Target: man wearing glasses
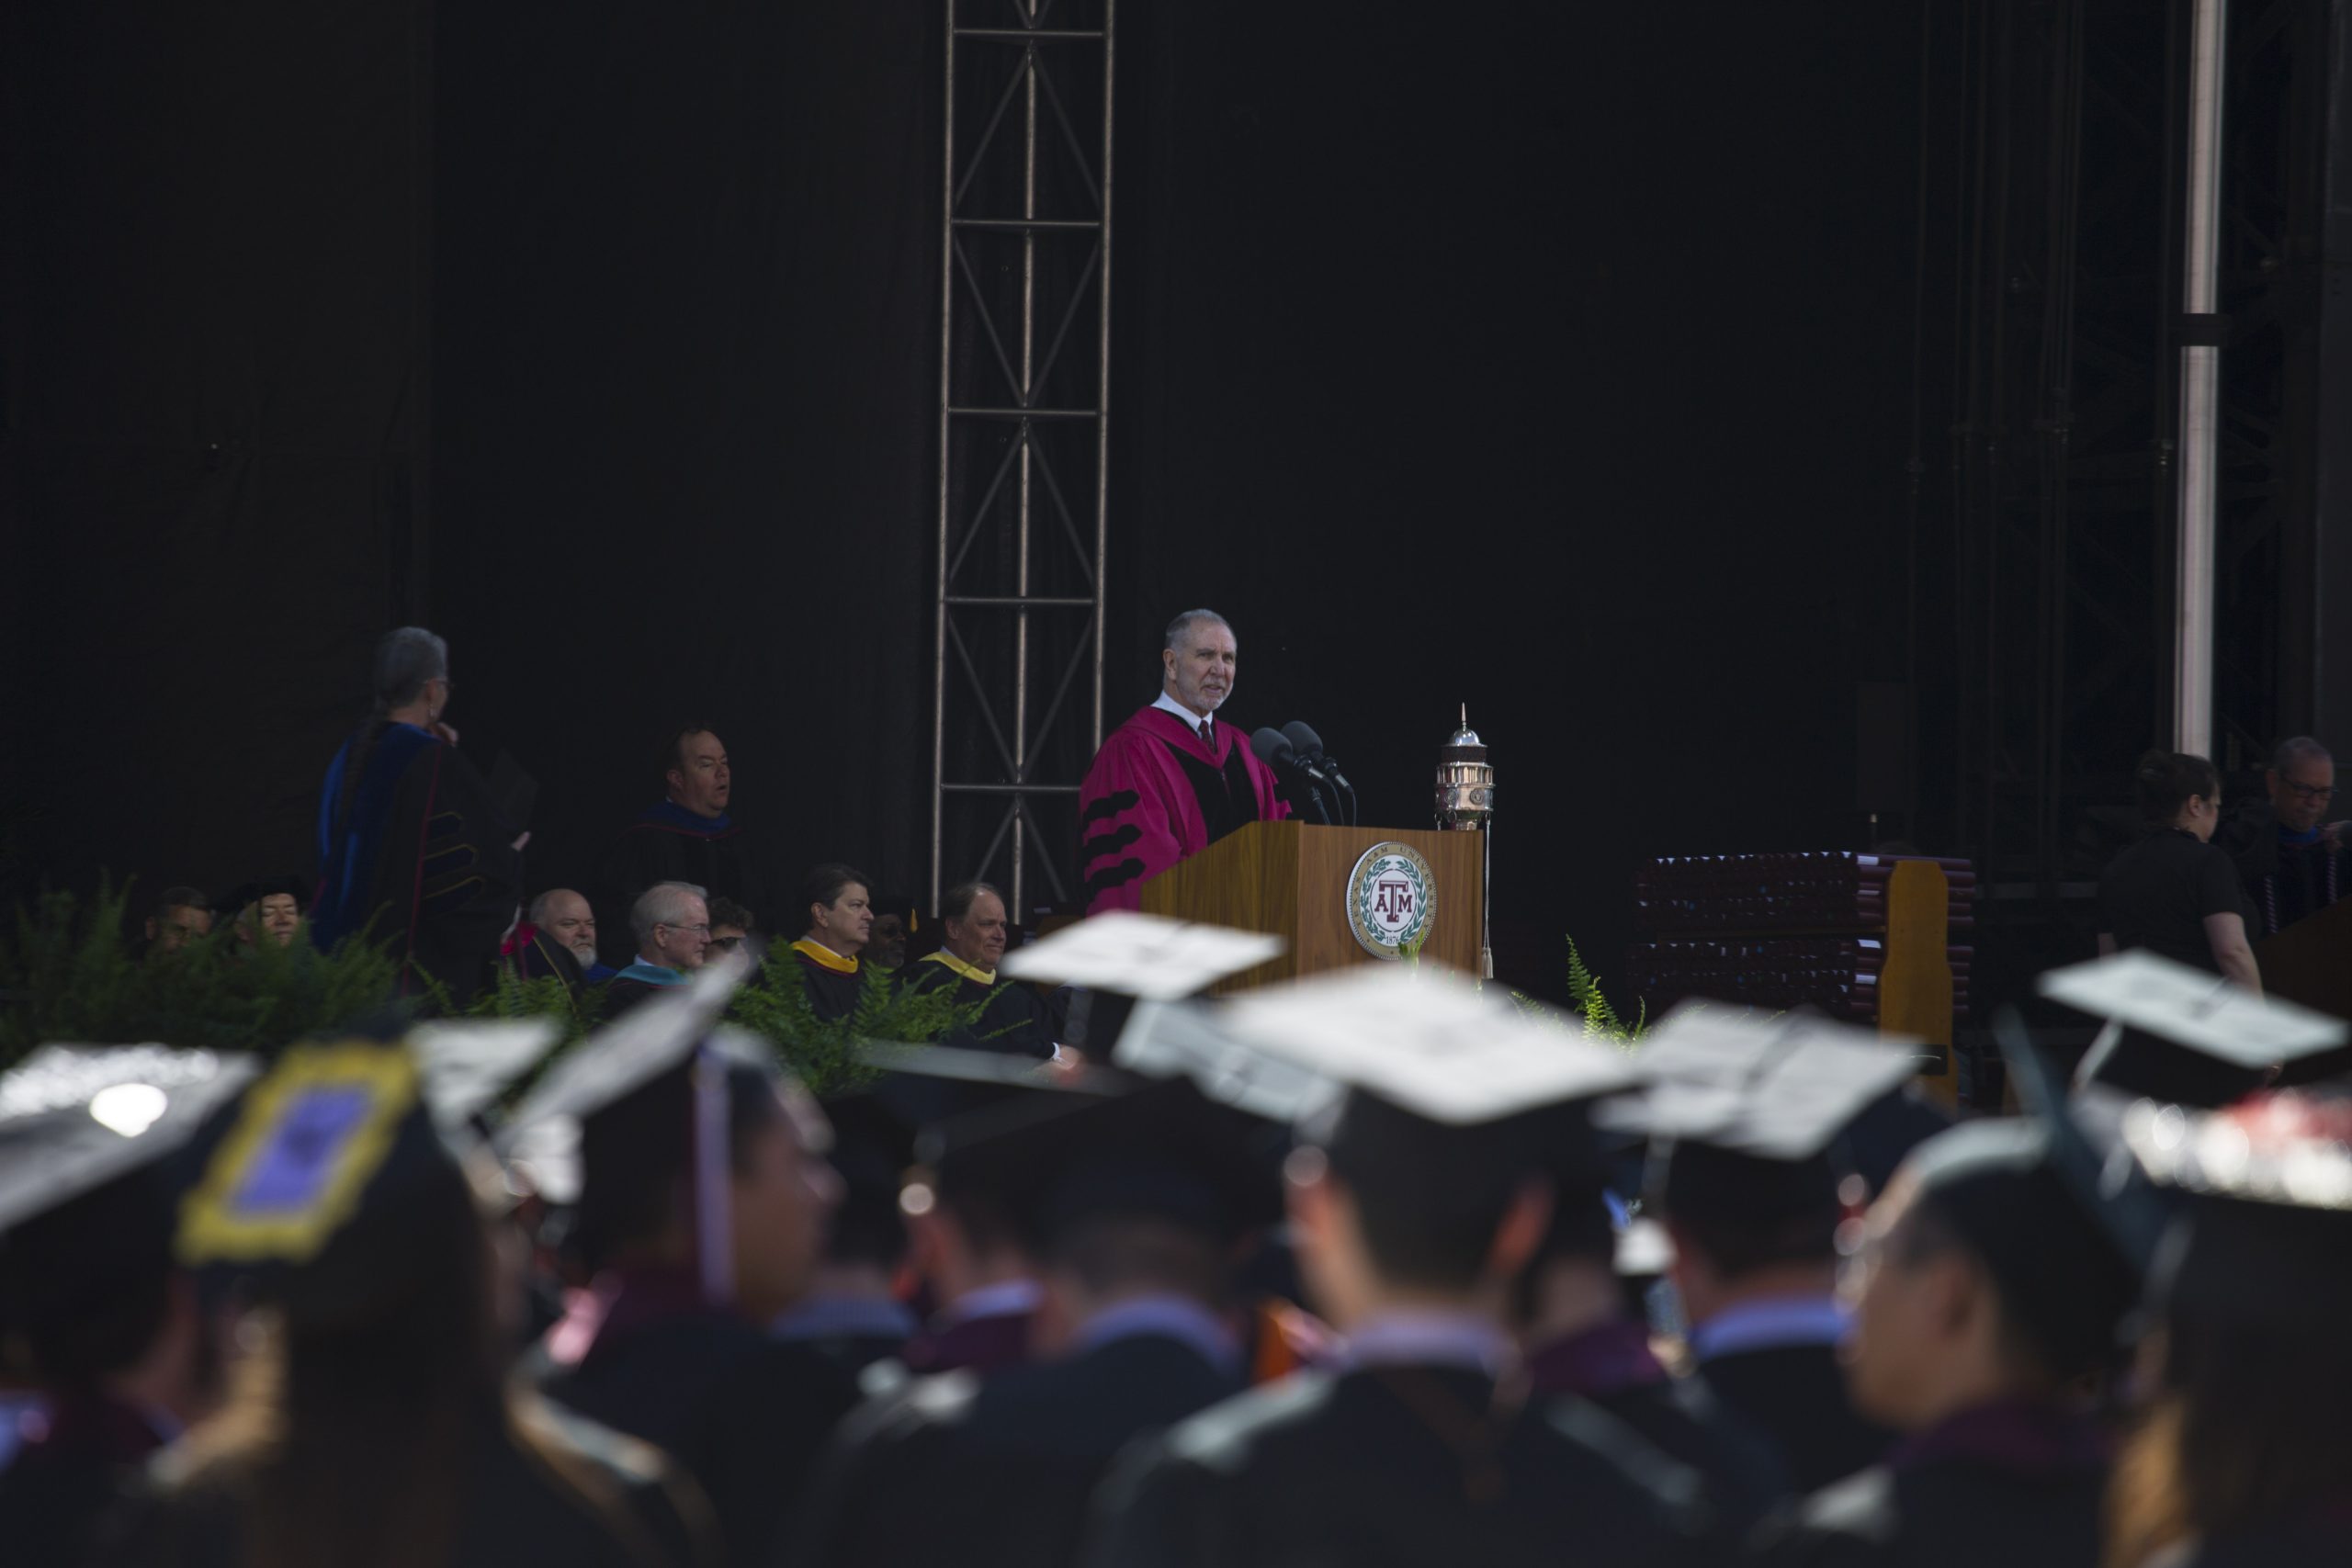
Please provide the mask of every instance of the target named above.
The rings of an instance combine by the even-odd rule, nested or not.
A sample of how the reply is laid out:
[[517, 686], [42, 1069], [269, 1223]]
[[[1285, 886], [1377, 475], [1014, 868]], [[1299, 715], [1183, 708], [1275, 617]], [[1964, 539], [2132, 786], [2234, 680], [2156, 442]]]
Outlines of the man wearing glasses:
[[711, 939], [711, 925], [705, 890], [696, 885], [664, 881], [644, 891], [631, 908], [630, 923], [637, 941], [637, 959], [619, 972], [607, 987], [606, 1018], [616, 1017], [649, 996], [685, 984], [687, 975], [705, 964]]
[[2334, 764], [2326, 747], [2308, 736], [2280, 742], [2265, 774], [2267, 799], [2244, 805], [2216, 833], [2213, 842], [2230, 853], [2244, 881], [2256, 920], [2257, 937], [2268, 936], [2329, 906], [2352, 889], [2352, 864], [2346, 864], [2346, 822], [2324, 823], [2335, 793]]

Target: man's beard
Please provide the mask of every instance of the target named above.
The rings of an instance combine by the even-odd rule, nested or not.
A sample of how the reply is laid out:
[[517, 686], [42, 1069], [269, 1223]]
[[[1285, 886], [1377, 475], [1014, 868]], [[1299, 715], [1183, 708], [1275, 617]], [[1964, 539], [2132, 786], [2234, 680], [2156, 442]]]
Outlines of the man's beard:
[[569, 949], [584, 969], [594, 967], [599, 961], [596, 947], [593, 942], [583, 942], [571, 945]]

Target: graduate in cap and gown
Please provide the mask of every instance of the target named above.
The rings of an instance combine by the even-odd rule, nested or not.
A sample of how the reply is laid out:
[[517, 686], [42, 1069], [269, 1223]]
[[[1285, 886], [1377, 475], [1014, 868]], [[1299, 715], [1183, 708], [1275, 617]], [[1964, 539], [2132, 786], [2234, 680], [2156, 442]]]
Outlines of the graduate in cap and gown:
[[145, 1046], [100, 1049], [46, 1046], [0, 1078], [0, 1341], [23, 1349], [28, 1364], [0, 1370], [29, 1380], [44, 1396], [22, 1449], [0, 1472], [0, 1543], [12, 1562], [71, 1568], [93, 1562], [107, 1516], [151, 1456], [218, 1403], [220, 1356], [193, 1279], [173, 1252], [178, 1199], [200, 1171], [202, 1137], [259, 1069], [250, 1058]]
[[878, 1364], [901, 1359], [920, 1321], [897, 1289], [907, 1267], [909, 1240], [899, 1191], [912, 1160], [916, 1129], [901, 1110], [884, 1096], [863, 1090], [827, 1100], [824, 1108], [834, 1135], [828, 1159], [841, 1181], [842, 1197], [827, 1216], [822, 1257], [809, 1292], [773, 1323], [772, 1331], [780, 1339], [808, 1344], [855, 1376]]
[[311, 911], [311, 939], [322, 953], [351, 935], [391, 945], [407, 990], [419, 991], [429, 977], [462, 1003], [478, 990], [517, 914], [523, 881], [522, 848], [525, 840], [481, 773], [457, 749], [455, 734], [441, 719], [450, 694], [447, 644], [424, 628], [404, 627], [387, 635], [376, 650], [373, 713], [338, 752], [327, 773], [316, 822], [321, 884]]
[[2348, 1033], [2346, 1021], [2296, 1004], [2265, 997], [2210, 973], [2147, 952], [2132, 951], [2045, 973], [2036, 983], [2041, 995], [2104, 1021], [2104, 1026], [2075, 1069], [2076, 1085], [2098, 1085], [2176, 1104], [2204, 1108], [2222, 1106], [2290, 1075], [2333, 1064]]
[[1076, 1560], [1092, 1490], [1117, 1453], [1132, 1441], [1241, 1390], [1240, 1351], [1227, 1314], [1228, 1259], [1240, 1235], [1270, 1221], [1279, 1206], [1273, 1161], [1253, 1148], [1250, 1121], [1176, 1080], [1103, 1099], [1042, 1093], [974, 1112], [940, 1130], [944, 1139], [992, 1142], [1018, 1170], [1017, 1207], [1032, 1217], [1044, 1266], [1054, 1354], [987, 1379], [968, 1371], [919, 1380], [860, 1411], [844, 1424], [811, 1495], [809, 1524], [796, 1562], [873, 1568], [950, 1562], [1048, 1567]]
[[772, 1562], [810, 1465], [833, 1425], [856, 1399], [850, 1374], [811, 1347], [775, 1339], [768, 1326], [806, 1295], [817, 1272], [825, 1213], [838, 1199], [838, 1179], [823, 1160], [831, 1134], [813, 1100], [777, 1071], [761, 1041], [718, 1025], [743, 964], [732, 957], [706, 967], [686, 985], [649, 999], [567, 1055], [534, 1090], [515, 1117], [523, 1134], [560, 1122], [577, 1124], [581, 1184], [574, 1223], [580, 1261], [592, 1276], [529, 1359], [529, 1375], [551, 1400], [666, 1450], [699, 1482], [717, 1513], [731, 1562], [742, 1568]]
[[874, 919], [869, 880], [852, 867], [837, 863], [815, 867], [803, 881], [800, 906], [807, 922], [805, 934], [790, 944], [790, 951], [811, 1007], [820, 1020], [832, 1021], [854, 1015], [863, 996], [867, 977], [860, 956], [872, 932]]
[[178, 1252], [191, 1265], [238, 1282], [246, 1298], [269, 1309], [223, 1410], [159, 1458], [124, 1530], [123, 1562], [161, 1568], [301, 1562], [365, 1568], [426, 1563], [564, 1562], [570, 1568], [718, 1568], [717, 1538], [706, 1502], [663, 1456], [644, 1444], [549, 1408], [507, 1378], [523, 1309], [525, 1241], [507, 1220], [514, 1191], [477, 1131], [481, 1111], [544, 1055], [556, 1032], [526, 1023], [419, 1032], [406, 1041], [360, 1033], [293, 1044], [246, 1093], [181, 1209]]
[[1895, 1434], [1854, 1408], [1838, 1361], [1850, 1317], [1838, 1292], [1838, 1234], [1846, 1211], [1840, 1185], [1867, 1186], [1844, 1139], [1872, 1108], [1894, 1095], [1917, 1072], [1915, 1055], [1868, 1032], [1795, 1014], [1763, 1021], [1714, 1007], [1685, 1005], [1650, 1032], [1638, 1057], [1649, 1090], [1634, 1114], [1652, 1140], [1645, 1210], [1663, 1221], [1673, 1245], [1671, 1273], [1687, 1323], [1691, 1356], [1715, 1398], [1773, 1445], [1786, 1476], [1799, 1491], [1812, 1491], [1883, 1459]]
[[2139, 1278], [2092, 1206], [2064, 1178], [2051, 1127], [2018, 1120], [1975, 1122], [1943, 1132], [1917, 1148], [1871, 1209], [1855, 1269], [1856, 1324], [1848, 1376], [1860, 1409], [1904, 1436], [1885, 1460], [1817, 1493], [1763, 1533], [1758, 1555], [1773, 1564], [2099, 1568], [2110, 1446], [2094, 1402], [2118, 1365], [2118, 1325], [2138, 1296]]
[[2336, 1568], [2352, 1560], [2352, 1424], [2346, 1408], [2352, 1383], [2352, 1098], [2342, 1087], [2263, 1094], [2222, 1111], [2199, 1113], [2142, 1101], [2126, 1113], [2122, 1131], [2142, 1168], [2180, 1202], [2156, 1249], [2148, 1303], [2155, 1327], [2154, 1393], [2117, 1466], [2108, 1562], [2132, 1568]]
[[1315, 1303], [1348, 1340], [1346, 1371], [1306, 1371], [1212, 1407], [1129, 1450], [1097, 1494], [1097, 1530], [1084, 1560], [1097, 1568], [1296, 1563], [1657, 1565], [1719, 1560], [1699, 1478], [1591, 1403], [1530, 1400], [1512, 1371], [1506, 1297], [1549, 1223], [1554, 1149], [1576, 1126], [1577, 1104], [1631, 1085], [1623, 1058], [1521, 1016], [1508, 1002], [1425, 966], [1416, 976], [1378, 965], [1246, 995], [1216, 1013], [1240, 1046], [1213, 1064], [1219, 1083], [1248, 1077], [1250, 1050], [1324, 1079], [1295, 1127], [1303, 1145], [1287, 1164], [1290, 1224]]
[[1253, 753], [1247, 736], [1217, 716], [1234, 683], [1238, 649], [1231, 626], [1211, 610], [1192, 610], [1174, 618], [1163, 640], [1161, 693], [1107, 736], [1082, 783], [1080, 800], [1080, 867], [1088, 912], [1138, 908], [1144, 882], [1250, 822], [1290, 816], [1272, 772]]
[[1550, 1226], [1536, 1257], [1514, 1286], [1514, 1322], [1532, 1390], [1538, 1397], [1589, 1400], [1623, 1420], [1659, 1450], [1702, 1475], [1717, 1513], [1737, 1524], [1753, 1523], [1789, 1495], [1789, 1483], [1774, 1447], [1762, 1434], [1723, 1404], [1699, 1373], [1669, 1371], [1653, 1348], [1649, 1323], [1629, 1298], [1619, 1267], [1620, 1235], [1597, 1170], [1582, 1160], [1562, 1160]]

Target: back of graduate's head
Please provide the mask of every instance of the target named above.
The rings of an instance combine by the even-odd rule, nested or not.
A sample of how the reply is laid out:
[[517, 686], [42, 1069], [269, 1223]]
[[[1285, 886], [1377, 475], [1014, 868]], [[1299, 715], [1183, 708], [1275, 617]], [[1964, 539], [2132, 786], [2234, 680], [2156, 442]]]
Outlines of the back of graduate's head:
[[1564, 1129], [1557, 1111], [1538, 1111], [1474, 1125], [1448, 1125], [1408, 1111], [1374, 1093], [1351, 1089], [1333, 1109], [1301, 1126], [1302, 1147], [1290, 1162], [1292, 1215], [1304, 1245], [1303, 1261], [1325, 1312], [1342, 1323], [1361, 1317], [1378, 1298], [1398, 1294], [1444, 1298], [1501, 1309], [1503, 1287], [1527, 1265], [1549, 1225], [1555, 1183], [1554, 1153]]
[[[616, 1265], [684, 1262], [693, 1246], [693, 1091], [689, 1068], [673, 1069], [612, 1104], [583, 1118], [581, 1131], [582, 1190], [574, 1236], [582, 1264], [592, 1270]], [[738, 1179], [749, 1175], [761, 1134], [786, 1119], [775, 1081], [756, 1066], [730, 1062], [724, 1072], [729, 1169]]]
[[193, 1323], [193, 1287], [174, 1259], [175, 1195], [158, 1173], [141, 1169], [23, 1223], [0, 1240], [0, 1325], [17, 1338], [30, 1365], [22, 1369], [51, 1393], [72, 1397], [99, 1394], [154, 1355], [176, 1322], [185, 1334]]
[[449, 666], [447, 640], [422, 626], [403, 626], [389, 633], [378, 642], [373, 660], [372, 693], [379, 712], [385, 712], [412, 704], [423, 696], [428, 681], [447, 681]]
[[1838, 1170], [1826, 1155], [1797, 1160], [1779, 1160], [1690, 1142], [1674, 1144], [1654, 1165], [1649, 1195], [1674, 1237], [1678, 1254], [1733, 1285], [1770, 1269], [1786, 1267], [1834, 1268], [1838, 1260], [1837, 1233], [1843, 1215]]

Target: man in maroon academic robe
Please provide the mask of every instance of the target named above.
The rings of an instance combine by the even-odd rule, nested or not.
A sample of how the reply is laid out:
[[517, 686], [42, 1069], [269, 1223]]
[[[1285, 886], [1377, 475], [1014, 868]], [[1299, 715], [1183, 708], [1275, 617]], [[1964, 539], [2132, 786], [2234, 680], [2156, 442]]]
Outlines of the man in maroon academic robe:
[[1177, 616], [1168, 629], [1162, 652], [1163, 687], [1156, 701], [1126, 720], [1105, 739], [1082, 786], [1080, 799], [1081, 866], [1089, 915], [1111, 908], [1137, 909], [1144, 882], [1249, 822], [1290, 816], [1272, 772], [1251, 751], [1247, 735], [1215, 716], [1234, 685], [1238, 644], [1230, 626], [1213, 611], [1193, 610]]

